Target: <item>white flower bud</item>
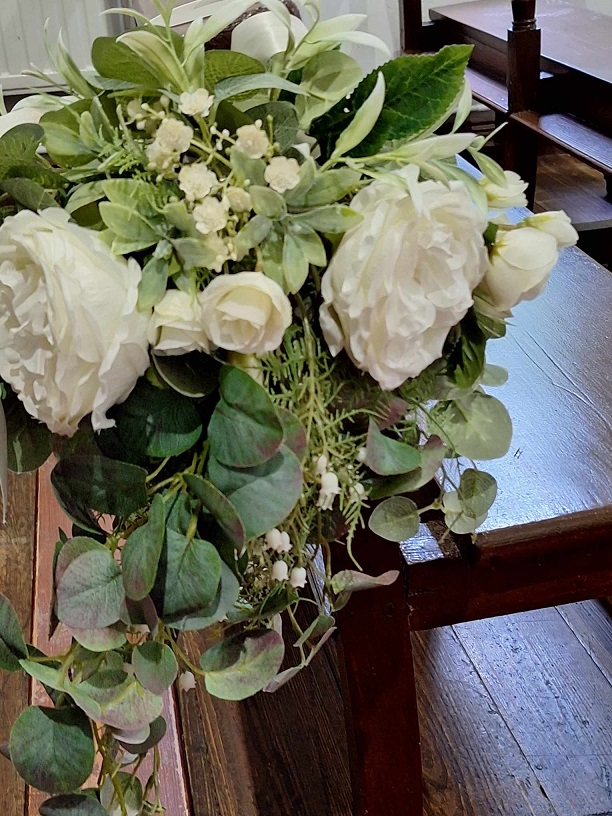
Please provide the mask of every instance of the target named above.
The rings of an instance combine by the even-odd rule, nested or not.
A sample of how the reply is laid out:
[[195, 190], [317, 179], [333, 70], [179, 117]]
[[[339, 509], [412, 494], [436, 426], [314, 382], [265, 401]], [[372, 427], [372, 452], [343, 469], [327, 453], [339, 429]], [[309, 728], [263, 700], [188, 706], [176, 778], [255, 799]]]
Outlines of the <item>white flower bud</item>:
[[286, 581], [288, 577], [288, 565], [283, 561], [278, 560], [274, 564], [272, 570], [272, 576], [275, 581], [280, 582]]
[[357, 452], [357, 457], [356, 455], [357, 460], [361, 463], [365, 463], [367, 456], [367, 448], [365, 447], [360, 447]]
[[194, 674], [190, 671], [183, 671], [178, 680], [179, 689], [184, 692], [190, 691], [196, 688], [196, 682]]
[[337, 495], [341, 492], [337, 475], [335, 473], [328, 471], [321, 478], [321, 485], [319, 495], [316, 506], [324, 510], [329, 510], [332, 508], [335, 497]]
[[276, 527], [265, 534], [266, 548], [277, 552], [279, 548], [282, 544], [282, 534]]
[[505, 181], [505, 185], [496, 184], [486, 177], [482, 177], [479, 182], [486, 194], [489, 206], [494, 209], [506, 209], [512, 207], [527, 207], [527, 201], [525, 193], [528, 186], [527, 182], [523, 181], [517, 173], [513, 171], [504, 171]]
[[307, 576], [306, 569], [302, 567], [299, 567], [292, 569], [289, 581], [290, 585], [295, 588], [302, 588], [306, 585]]
[[193, 214], [196, 224], [196, 229], [203, 234], [218, 232], [226, 227], [228, 219], [227, 207], [224, 202], [212, 197], [208, 197], [194, 208]]
[[327, 470], [329, 462], [328, 457], [324, 455], [319, 456], [316, 462], [315, 469], [315, 475], [319, 477], [323, 476]]
[[575, 245], [578, 240], [578, 233], [572, 225], [570, 219], [564, 211], [552, 211], [550, 212], [545, 212], [530, 216], [523, 221], [524, 224], [552, 235], [557, 241], [559, 248], [563, 248]]

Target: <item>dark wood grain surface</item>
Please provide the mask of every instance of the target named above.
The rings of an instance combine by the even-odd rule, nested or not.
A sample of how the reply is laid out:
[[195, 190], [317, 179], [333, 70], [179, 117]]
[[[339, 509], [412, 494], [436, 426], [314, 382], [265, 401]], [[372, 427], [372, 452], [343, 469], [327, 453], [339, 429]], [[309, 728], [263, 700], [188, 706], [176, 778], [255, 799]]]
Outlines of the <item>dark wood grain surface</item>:
[[[612, 84], [612, 62], [609, 55], [612, 38], [612, 17], [576, 7], [560, 0], [537, 0], [537, 22], [542, 31], [542, 57], [556, 65], [568, 67]], [[430, 15], [433, 20], [447, 20], [458, 25], [476, 29], [501, 42], [506, 41], [512, 18], [510, 0], [476, 0], [432, 9]]]
[[[31, 613], [35, 532], [35, 477], [31, 475], [17, 477], [11, 475], [9, 482], [9, 502], [8, 523], [4, 528], [0, 527], [0, 590], [6, 594], [14, 606], [22, 623], [24, 634], [30, 639], [32, 617]], [[12, 723], [29, 702], [29, 684], [23, 673], [8, 674], [3, 671], [0, 675], [0, 743], [7, 743]], [[4, 757], [0, 757], [0, 813], [4, 816], [23, 816], [26, 804], [26, 793], [25, 786]]]

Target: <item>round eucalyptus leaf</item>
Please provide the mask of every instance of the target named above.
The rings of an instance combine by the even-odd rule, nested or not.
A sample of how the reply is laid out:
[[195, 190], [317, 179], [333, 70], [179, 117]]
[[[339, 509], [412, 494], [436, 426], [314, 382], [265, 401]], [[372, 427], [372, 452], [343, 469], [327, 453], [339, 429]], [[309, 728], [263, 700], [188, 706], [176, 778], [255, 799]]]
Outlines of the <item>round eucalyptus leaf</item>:
[[0, 669], [11, 672], [18, 671], [20, 667], [19, 660], [28, 658], [28, 652], [21, 628], [20, 622], [12, 605], [6, 596], [0, 592]]
[[[134, 678], [119, 670], [100, 670], [77, 686], [80, 693], [79, 706], [90, 716], [111, 727], [130, 731], [134, 731], [148, 725], [161, 715], [163, 704], [162, 698], [148, 691]], [[94, 705], [90, 710], [86, 699], [93, 701]], [[94, 717], [96, 711], [101, 712]]]
[[164, 718], [161, 716], [151, 723], [148, 737], [144, 742], [136, 744], [124, 742], [119, 735], [115, 734], [115, 738], [120, 745], [127, 751], [132, 754], [145, 754], [161, 741], [165, 735], [167, 728]]
[[93, 769], [95, 751], [90, 722], [82, 712], [75, 708], [57, 709], [31, 706], [19, 716], [12, 729], [10, 739], [10, 752], [12, 761], [21, 777], [31, 786], [52, 794], [69, 793], [79, 788], [89, 777]]
[[70, 563], [57, 584], [57, 614], [59, 619], [67, 625], [79, 628], [100, 629], [111, 625], [120, 620], [122, 607], [125, 597], [120, 567], [106, 548], [99, 550], [91, 550], [83, 553]]
[[384, 476], [398, 475], [410, 472], [421, 466], [421, 457], [419, 449], [384, 435], [373, 420], [370, 421], [367, 440], [365, 464], [376, 474]]
[[149, 594], [154, 585], [164, 540], [166, 519], [165, 515], [166, 511], [165, 504], [161, 495], [156, 494], [151, 505], [147, 521], [131, 533], [122, 550], [122, 566], [124, 587], [128, 597], [134, 600], [141, 600]]
[[232, 612], [240, 594], [240, 584], [234, 573], [223, 561], [221, 567], [221, 581], [216, 601], [211, 607], [198, 613], [194, 613], [172, 621], [167, 624], [171, 628], [181, 631], [193, 631], [202, 630], [220, 621]]
[[109, 651], [120, 648], [126, 643], [125, 628], [122, 624], [116, 624], [100, 629], [86, 629], [70, 627], [70, 632], [73, 638], [82, 646], [88, 650], [96, 653]]
[[195, 351], [184, 355], [152, 355], [153, 364], [160, 378], [168, 385], [180, 394], [193, 398], [203, 398], [213, 393], [218, 386], [220, 364], [210, 356], [202, 352]]
[[228, 497], [223, 494], [212, 482], [195, 475], [185, 475], [184, 479], [193, 495], [202, 502], [204, 506], [215, 519], [225, 534], [236, 548], [241, 549], [246, 542], [246, 534], [243, 522]]
[[97, 799], [92, 796], [81, 794], [68, 794], [54, 797], [45, 801], [40, 807], [40, 816], [107, 816], [107, 813]]
[[277, 675], [284, 657], [284, 643], [281, 635], [274, 630], [263, 629], [236, 635], [222, 641], [203, 654], [200, 661], [202, 668], [206, 672], [205, 681], [207, 690], [214, 696], [228, 700], [243, 700], [264, 689]]
[[132, 657], [132, 664], [137, 678], [145, 689], [155, 694], [161, 695], [172, 685], [178, 674], [178, 665], [172, 649], [168, 646], [157, 642], [149, 641], [137, 647], [134, 651]]
[[412, 500], [401, 496], [394, 496], [386, 500], [377, 506], [372, 513], [368, 522], [370, 530], [381, 537], [389, 541], [398, 542], [406, 541], [416, 535], [419, 529], [420, 517], [417, 506]]
[[475, 460], [487, 460], [501, 458], [509, 451], [512, 435], [512, 423], [507, 410], [501, 402], [492, 396], [479, 392], [475, 392], [457, 400], [440, 402], [432, 408], [428, 422], [430, 432], [441, 436], [449, 447], [458, 455]]

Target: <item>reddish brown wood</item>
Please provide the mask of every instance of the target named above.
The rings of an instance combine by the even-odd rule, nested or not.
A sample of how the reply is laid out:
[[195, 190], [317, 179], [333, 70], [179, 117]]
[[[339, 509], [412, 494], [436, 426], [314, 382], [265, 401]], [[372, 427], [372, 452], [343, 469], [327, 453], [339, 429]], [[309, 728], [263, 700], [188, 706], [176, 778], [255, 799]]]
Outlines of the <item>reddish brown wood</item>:
[[[343, 691], [347, 717], [347, 726], [356, 816], [422, 816], [423, 801], [420, 740], [411, 637], [403, 578], [401, 574], [399, 579], [390, 586], [356, 594], [338, 616], [340, 628], [339, 650]], [[362, 568], [368, 573], [377, 575], [392, 569], [401, 569], [397, 546], [372, 541], [367, 532], [356, 535], [352, 552]], [[355, 568], [344, 549], [338, 546], [336, 568]]]

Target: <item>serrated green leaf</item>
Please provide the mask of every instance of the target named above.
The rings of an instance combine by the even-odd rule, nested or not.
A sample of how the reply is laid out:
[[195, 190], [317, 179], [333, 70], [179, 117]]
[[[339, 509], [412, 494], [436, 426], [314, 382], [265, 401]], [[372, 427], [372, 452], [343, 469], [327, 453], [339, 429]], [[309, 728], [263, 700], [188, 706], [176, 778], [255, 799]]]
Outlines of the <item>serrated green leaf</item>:
[[69, 793], [77, 789], [87, 780], [93, 769], [95, 752], [90, 722], [82, 712], [74, 708], [54, 709], [34, 706], [28, 708], [20, 715], [11, 731], [10, 744], [11, 759], [21, 777], [31, 786], [52, 794]]
[[162, 83], [156, 74], [143, 59], [122, 43], [116, 41], [115, 37], [99, 37], [94, 40], [92, 47], [92, 62], [95, 68], [101, 76], [136, 84], [140, 87], [153, 90], [158, 89]]
[[248, 76], [265, 73], [265, 66], [255, 59], [239, 52], [219, 49], [206, 52], [205, 65], [205, 78], [206, 86], [211, 92], [222, 80], [232, 77]]
[[394, 496], [377, 505], [369, 518], [368, 525], [372, 532], [387, 540], [395, 542], [403, 542], [415, 536], [419, 530], [420, 518], [417, 506], [412, 500], [401, 496]]
[[253, 107], [246, 112], [254, 121], [261, 120], [265, 124], [271, 116], [273, 129], [273, 139], [279, 146], [280, 152], [283, 153], [296, 143], [298, 127], [297, 114], [293, 105], [284, 101], [276, 101]]
[[354, 116], [346, 127], [339, 135], [332, 154], [331, 159], [342, 157], [362, 145], [364, 141], [372, 132], [381, 115], [385, 101], [385, 78], [383, 73], [379, 71], [374, 87], [363, 103], [356, 111]]
[[0, 189], [24, 207], [35, 212], [51, 207], [57, 207], [58, 204], [54, 197], [47, 192], [39, 183], [27, 178], [5, 178], [0, 181]]
[[282, 637], [275, 630], [259, 630], [233, 636], [224, 640], [204, 653], [200, 661], [201, 666], [206, 673], [205, 680], [207, 690], [214, 696], [228, 700], [243, 700], [262, 690], [277, 674], [284, 656], [284, 645]]

